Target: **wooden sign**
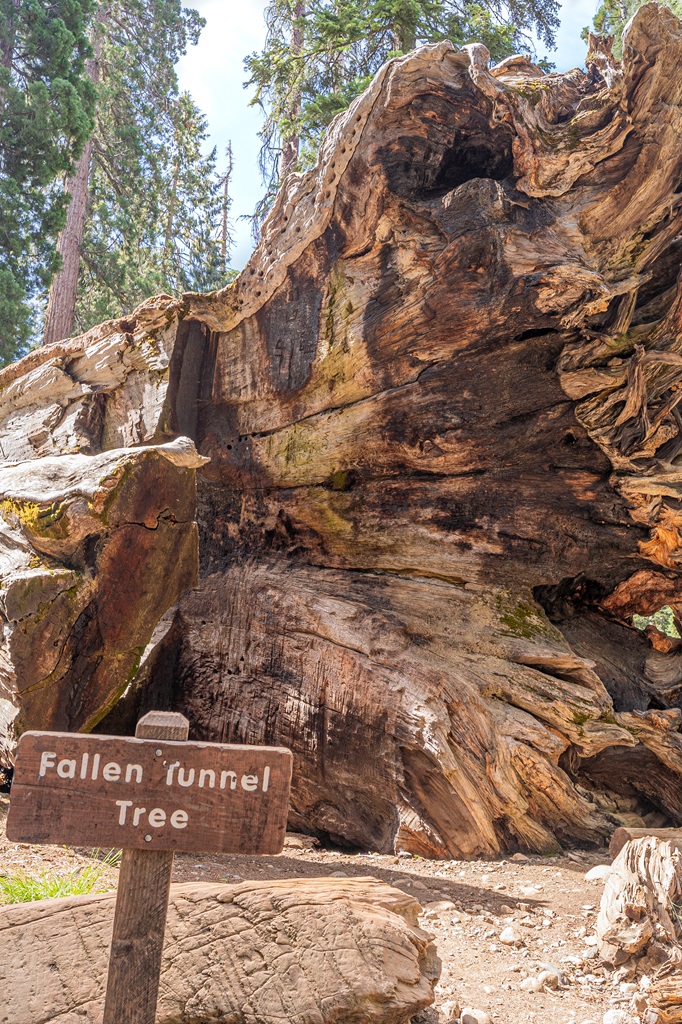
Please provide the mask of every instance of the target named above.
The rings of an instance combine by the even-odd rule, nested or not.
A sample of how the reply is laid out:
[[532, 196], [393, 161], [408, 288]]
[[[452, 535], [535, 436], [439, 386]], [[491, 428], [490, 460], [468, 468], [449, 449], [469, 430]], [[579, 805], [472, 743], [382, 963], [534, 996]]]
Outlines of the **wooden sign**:
[[67, 733], [27, 732], [19, 740], [6, 835], [13, 841], [212, 853], [277, 854], [283, 848], [293, 756], [287, 749], [194, 742], [180, 742]]
[[25, 733], [19, 742], [6, 831], [12, 841], [123, 847], [102, 1024], [154, 1024], [174, 851], [264, 854], [277, 854], [283, 849], [293, 755], [287, 749], [187, 742], [189, 723], [181, 714], [151, 711], [138, 722], [135, 739], [117, 737], [41, 732]]

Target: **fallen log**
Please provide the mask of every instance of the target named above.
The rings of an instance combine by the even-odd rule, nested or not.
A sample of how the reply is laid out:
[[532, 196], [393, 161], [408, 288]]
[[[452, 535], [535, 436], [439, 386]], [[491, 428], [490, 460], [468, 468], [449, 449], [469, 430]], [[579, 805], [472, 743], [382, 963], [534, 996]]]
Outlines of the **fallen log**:
[[610, 855], [614, 860], [628, 842], [637, 839], [652, 837], [658, 840], [668, 842], [672, 848], [682, 848], [682, 829], [664, 828], [666, 829], [618, 827], [612, 835], [609, 846]]
[[[204, 883], [171, 886], [157, 1017], [158, 1024], [204, 1024], [209, 1020], [228, 1020], [234, 1024], [282, 1024], [331, 1024], [339, 1020], [372, 1024], [403, 1024], [431, 1003], [440, 968], [431, 936], [417, 926], [418, 902], [401, 892], [371, 878], [350, 880], [300, 879], [229, 886]], [[115, 894], [55, 899], [0, 908], [0, 1024], [98, 1024], [101, 1018], [115, 898]]]
[[[127, 661], [114, 693], [89, 686], [101, 650], [79, 646], [81, 618], [64, 622], [64, 635], [81, 657], [64, 661], [63, 692], [85, 696], [100, 715], [126, 689], [111, 730], [133, 729], [137, 716], [154, 705], [184, 711], [198, 739], [290, 745], [297, 761], [290, 826], [327, 839], [371, 849], [457, 857], [605, 842], [615, 823], [588, 792], [622, 785], [637, 814], [657, 810], [682, 826], [681, 655], [675, 646], [633, 629], [633, 615], [682, 608], [682, 422], [678, 402], [682, 380], [682, 148], [682, 25], [668, 9], [646, 3], [629, 23], [621, 63], [606, 40], [591, 38], [586, 69], [547, 75], [522, 56], [492, 68], [486, 47], [439, 43], [390, 61], [330, 129], [315, 168], [285, 180], [247, 269], [220, 292], [151, 300], [132, 315], [35, 353], [0, 374], [1, 449], [8, 463], [158, 443], [185, 433], [211, 461], [197, 470], [202, 583], [174, 608], [150, 647]], [[149, 579], [149, 607], [160, 616], [169, 589], [160, 575]], [[90, 728], [94, 713], [71, 717], [72, 728]], [[27, 644], [26, 671], [44, 680]]]

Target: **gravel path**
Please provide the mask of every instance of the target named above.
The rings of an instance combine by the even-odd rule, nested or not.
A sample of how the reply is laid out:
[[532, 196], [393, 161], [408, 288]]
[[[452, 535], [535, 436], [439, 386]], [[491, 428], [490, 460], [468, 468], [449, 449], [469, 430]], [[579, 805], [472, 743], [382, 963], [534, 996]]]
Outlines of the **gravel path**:
[[[625, 969], [614, 971], [600, 964], [592, 935], [604, 881], [584, 878], [590, 867], [608, 863], [608, 855], [573, 853], [557, 858], [534, 857], [482, 862], [430, 861], [415, 857], [344, 853], [320, 849], [308, 838], [289, 835], [282, 855], [263, 857], [176, 855], [174, 881], [263, 879], [295, 877], [373, 875], [415, 896], [424, 908], [422, 926], [435, 935], [443, 969], [436, 1002], [440, 1021], [448, 1021], [457, 1004], [479, 1010], [479, 1020], [507, 1024], [604, 1024], [628, 1024], [643, 1020], [631, 1008], [634, 986]], [[0, 797], [0, 872], [55, 870], [68, 872], [91, 861], [91, 851], [8, 843], [4, 831], [7, 797]], [[116, 883], [116, 871], [109, 871], [113, 887]]]

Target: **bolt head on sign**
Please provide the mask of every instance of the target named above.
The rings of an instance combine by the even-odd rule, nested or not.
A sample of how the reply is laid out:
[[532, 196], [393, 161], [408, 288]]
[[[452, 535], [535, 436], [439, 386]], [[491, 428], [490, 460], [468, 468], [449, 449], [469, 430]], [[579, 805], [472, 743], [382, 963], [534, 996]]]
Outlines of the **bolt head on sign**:
[[283, 849], [292, 769], [292, 752], [283, 748], [160, 740], [33, 731], [25, 733], [19, 741], [7, 823], [7, 836], [11, 841], [211, 853], [277, 854]]

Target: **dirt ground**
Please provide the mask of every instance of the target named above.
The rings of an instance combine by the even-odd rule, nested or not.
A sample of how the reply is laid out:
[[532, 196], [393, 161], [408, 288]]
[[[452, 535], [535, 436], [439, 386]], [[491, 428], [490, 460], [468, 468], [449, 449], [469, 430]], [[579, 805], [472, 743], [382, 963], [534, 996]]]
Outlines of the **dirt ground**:
[[[595, 865], [609, 863], [608, 853], [572, 853], [556, 858], [529, 857], [526, 861], [430, 861], [415, 857], [348, 853], [319, 849], [306, 837], [289, 835], [282, 855], [266, 857], [176, 855], [174, 881], [202, 880], [232, 883], [244, 880], [320, 876], [375, 876], [411, 894], [424, 906], [423, 927], [434, 934], [443, 967], [436, 998], [441, 1021], [449, 1020], [453, 1002], [486, 1011], [497, 1024], [602, 1024], [605, 1012], [616, 1006], [632, 1014], [632, 1021], [640, 1020], [630, 1008], [633, 986], [627, 977], [600, 964], [596, 954], [593, 931], [604, 881], [587, 881], [584, 874]], [[68, 872], [90, 861], [89, 852], [60, 847], [14, 844], [5, 839], [4, 824], [8, 800], [4, 795], [0, 799], [0, 873], [53, 871]], [[525, 978], [537, 978], [545, 968], [560, 978], [559, 988], [533, 991], [534, 981], [520, 988]], [[499, 938], [510, 927], [515, 935], [513, 946]], [[109, 870], [106, 877], [116, 884], [116, 870]]]

